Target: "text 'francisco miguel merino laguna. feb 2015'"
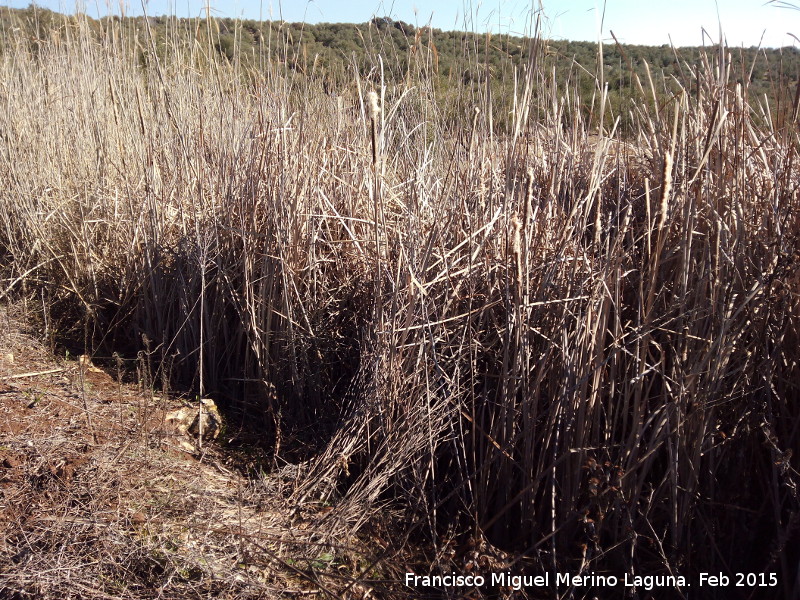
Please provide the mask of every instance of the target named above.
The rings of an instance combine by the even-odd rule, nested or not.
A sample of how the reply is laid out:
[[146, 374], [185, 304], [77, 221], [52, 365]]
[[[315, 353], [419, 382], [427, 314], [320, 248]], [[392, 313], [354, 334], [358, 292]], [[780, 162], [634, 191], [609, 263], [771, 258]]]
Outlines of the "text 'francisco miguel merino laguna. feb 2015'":
[[[625, 574], [621, 576], [596, 574], [546, 573], [539, 575], [514, 575], [510, 573], [500, 572], [483, 575], [467, 575], [455, 573], [423, 576], [412, 573], [405, 573], [405, 585], [414, 588], [458, 588], [507, 587], [516, 590], [535, 587], [548, 588], [553, 584], [557, 587], [596, 588], [633, 587], [650, 591], [657, 588], [683, 588], [692, 586], [683, 575], [647, 575]], [[726, 587], [730, 585], [749, 587], [774, 587], [778, 584], [776, 574], [736, 574], [733, 578], [722, 574], [700, 573], [696, 586], [701, 587]]]

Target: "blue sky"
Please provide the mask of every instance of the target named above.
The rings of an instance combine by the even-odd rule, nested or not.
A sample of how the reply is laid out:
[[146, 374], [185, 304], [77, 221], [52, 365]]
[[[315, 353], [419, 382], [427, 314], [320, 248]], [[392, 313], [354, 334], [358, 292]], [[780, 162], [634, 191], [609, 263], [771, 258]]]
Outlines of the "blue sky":
[[[551, 38], [595, 41], [600, 37], [611, 42], [610, 30], [624, 43], [694, 45], [713, 43], [719, 39], [720, 22], [728, 43], [733, 46], [757, 45], [763, 33], [763, 45], [771, 47], [798, 44], [788, 33], [800, 34], [800, 11], [781, 8], [761, 0], [605, 0], [542, 0], [544, 33]], [[387, 16], [418, 25], [430, 24], [441, 29], [490, 30], [523, 34], [529, 30], [531, 12], [540, 8], [540, 0], [438, 0], [434, 2], [419, 0], [209, 0], [214, 15], [226, 17], [263, 18], [282, 18], [289, 21], [322, 22], [364, 22], [375, 16]], [[196, 16], [204, 14], [205, 0], [150, 0], [145, 2], [148, 15], [175, 14], [181, 16]], [[127, 14], [142, 14], [142, 1], [91, 0], [84, 2], [86, 10], [94, 16], [107, 13], [109, 9], [118, 14], [122, 3]], [[41, 0], [38, 5], [64, 12], [73, 12], [76, 2], [69, 0]], [[0, 0], [0, 5], [23, 7], [28, 5], [28, 0]], [[703, 28], [711, 37], [703, 37]]]

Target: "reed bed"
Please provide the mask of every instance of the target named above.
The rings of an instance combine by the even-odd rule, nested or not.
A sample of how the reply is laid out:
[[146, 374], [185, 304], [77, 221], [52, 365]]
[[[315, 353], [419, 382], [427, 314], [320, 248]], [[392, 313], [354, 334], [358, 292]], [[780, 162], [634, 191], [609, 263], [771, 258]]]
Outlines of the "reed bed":
[[[564, 95], [538, 63], [543, 41], [533, 38], [512, 99], [496, 99], [477, 83], [448, 95], [432, 83], [431, 57], [419, 52], [403, 85], [382, 82], [379, 66], [364, 78], [354, 64], [346, 69], [351, 82], [336, 96], [277, 62], [255, 71], [211, 57], [199, 43], [146, 63], [121, 34], [98, 39], [80, 25], [34, 48], [19, 38], [0, 56], [0, 254], [3, 297], [27, 298], [41, 305], [46, 322], [83, 342], [94, 355], [147, 353], [162, 370], [153, 379], [214, 395], [231, 414], [246, 414], [278, 455], [304, 461], [304, 476], [293, 501], [324, 500], [334, 506], [322, 529], [327, 537], [368, 531], [374, 519], [396, 519], [398, 551], [408, 539], [430, 547], [430, 562], [418, 569], [463, 569], [463, 545], [481, 547], [513, 572], [563, 571], [694, 575], [703, 572], [776, 572], [786, 599], [800, 592], [797, 569], [800, 541], [798, 372], [798, 228], [797, 105], [791, 124], [779, 129], [767, 106], [732, 81], [726, 49], [714, 50], [680, 82], [643, 82], [632, 113], [633, 134], [620, 141], [608, 108], [600, 74], [590, 117], [573, 91]], [[514, 107], [501, 128], [496, 104]]]

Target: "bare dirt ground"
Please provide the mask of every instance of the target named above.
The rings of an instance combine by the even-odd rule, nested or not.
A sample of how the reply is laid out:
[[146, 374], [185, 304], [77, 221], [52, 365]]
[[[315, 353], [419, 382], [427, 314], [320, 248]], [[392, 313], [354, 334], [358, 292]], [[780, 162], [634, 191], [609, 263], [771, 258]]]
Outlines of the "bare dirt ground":
[[388, 581], [398, 576], [370, 559], [387, 547], [378, 534], [368, 543], [356, 539], [332, 540], [324, 534], [324, 520], [331, 507], [312, 503], [293, 507], [288, 500], [293, 483], [292, 464], [269, 475], [245, 476], [239, 467], [242, 452], [225, 447], [225, 433], [196, 452], [186, 451], [186, 441], [167, 428], [165, 414], [187, 403], [177, 398], [164, 398], [120, 382], [117, 377], [74, 359], [55, 357], [9, 309], [0, 309], [0, 599], [55, 598], [249, 598], [304, 597], [365, 598], [390, 596]]

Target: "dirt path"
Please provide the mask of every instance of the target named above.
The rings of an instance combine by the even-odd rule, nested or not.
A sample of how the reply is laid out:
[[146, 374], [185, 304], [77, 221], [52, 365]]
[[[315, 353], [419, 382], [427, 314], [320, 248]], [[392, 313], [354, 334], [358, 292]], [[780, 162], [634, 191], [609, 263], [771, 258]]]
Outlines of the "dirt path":
[[187, 403], [140, 392], [136, 386], [120, 384], [112, 375], [75, 360], [57, 359], [7, 312], [0, 312], [0, 599], [47, 598], [172, 598], [375, 597], [384, 596], [359, 575], [371, 563], [358, 540], [326, 540], [323, 524], [328, 507], [318, 505], [290, 506], [286, 499], [293, 483], [286, 472], [249, 479], [233, 466], [236, 458], [226, 449], [224, 435], [198, 452], [186, 452], [187, 441], [165, 427], [165, 413]]

